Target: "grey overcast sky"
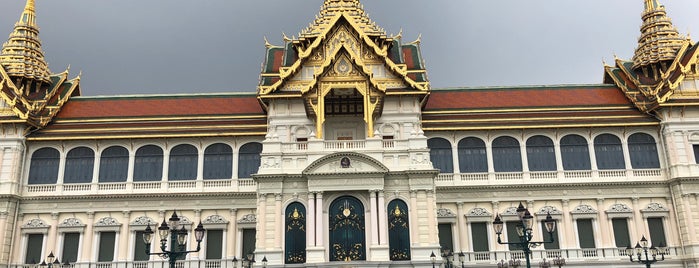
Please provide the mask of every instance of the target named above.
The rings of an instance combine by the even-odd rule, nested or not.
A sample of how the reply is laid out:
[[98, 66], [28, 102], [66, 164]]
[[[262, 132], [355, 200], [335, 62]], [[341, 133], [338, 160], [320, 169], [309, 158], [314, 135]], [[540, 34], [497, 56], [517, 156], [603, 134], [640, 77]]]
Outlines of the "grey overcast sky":
[[[291, 37], [309, 24], [319, 10], [323, 0], [37, 0], [37, 13], [44, 50], [52, 72], [61, 72], [70, 64], [72, 77], [82, 71], [82, 93], [86, 96], [166, 93], [255, 92], [264, 53], [264, 36], [273, 44], [282, 44], [282, 31]], [[412, 41], [422, 33], [422, 52], [433, 88], [490, 86], [602, 83], [604, 58], [612, 65], [615, 52], [620, 58], [630, 59], [637, 44], [643, 6], [643, 0], [406, 0], [363, 0], [363, 4], [370, 17], [390, 35], [403, 30], [404, 42]], [[679, 31], [684, 34], [699, 31], [699, 0], [661, 0]], [[26, 0], [0, 0], [0, 42], [4, 42], [21, 14]]]

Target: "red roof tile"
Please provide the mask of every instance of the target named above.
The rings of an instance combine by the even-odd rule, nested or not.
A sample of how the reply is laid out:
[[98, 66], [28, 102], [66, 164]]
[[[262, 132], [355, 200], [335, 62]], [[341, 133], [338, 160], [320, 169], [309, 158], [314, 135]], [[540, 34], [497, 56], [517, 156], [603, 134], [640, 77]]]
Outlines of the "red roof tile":
[[621, 105], [631, 105], [631, 103], [617, 87], [600, 85], [598, 86], [563, 86], [559, 87], [503, 88], [481, 89], [437, 90], [432, 91], [425, 110], [454, 109], [483, 109], [512, 108], [516, 107], [520, 108], [576, 106], [598, 106]]
[[59, 119], [119, 117], [176, 116], [185, 115], [189, 116], [206, 115], [246, 115], [255, 114], [264, 115], [263, 111], [255, 96], [251, 95], [242, 96], [238, 95], [201, 95], [203, 96], [163, 97], [128, 97], [106, 98], [73, 98], [66, 104], [56, 118]]

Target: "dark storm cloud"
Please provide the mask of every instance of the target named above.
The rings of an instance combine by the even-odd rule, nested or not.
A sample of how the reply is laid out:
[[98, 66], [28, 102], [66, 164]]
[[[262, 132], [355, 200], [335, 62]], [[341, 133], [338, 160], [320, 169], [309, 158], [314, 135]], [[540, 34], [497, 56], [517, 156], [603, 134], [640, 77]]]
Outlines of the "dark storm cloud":
[[[264, 51], [263, 37], [276, 44], [282, 43], [282, 31], [290, 36], [295, 35], [310, 22], [318, 12], [322, 0], [202, 0], [128, 0], [110, 1], [88, 0], [37, 0], [38, 22], [47, 59], [53, 72], [60, 72], [71, 64], [71, 75], [83, 70], [82, 87], [83, 95], [102, 95], [160, 93], [255, 92]], [[602, 82], [602, 58], [613, 64], [613, 54], [626, 59], [631, 58], [638, 37], [643, 0], [542, 0], [532, 1], [510, 0], [485, 1], [457, 0], [364, 0], [365, 9], [374, 20], [391, 35], [403, 30], [404, 41], [413, 41], [421, 32], [423, 53], [433, 87], [521, 85], [525, 84], [598, 83]], [[699, 26], [699, 0], [665, 0], [669, 15], [682, 34]], [[5, 40], [22, 10], [25, 0], [0, 0], [0, 40]]]

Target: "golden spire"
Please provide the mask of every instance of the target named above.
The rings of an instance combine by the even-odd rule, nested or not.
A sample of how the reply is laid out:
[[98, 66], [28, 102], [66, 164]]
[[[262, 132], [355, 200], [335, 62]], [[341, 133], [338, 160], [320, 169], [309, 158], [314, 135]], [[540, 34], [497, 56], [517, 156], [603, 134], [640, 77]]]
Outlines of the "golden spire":
[[673, 25], [671, 20], [666, 13], [665, 7], [661, 5], [658, 0], [644, 0], [645, 6], [642, 16], [643, 23], [641, 27], [641, 35], [638, 41], [638, 46], [633, 57], [634, 69], [649, 65], [666, 61], [673, 61], [676, 57], [678, 51], [686, 41], [686, 37], [681, 36], [678, 31]]
[[324, 4], [321, 8], [320, 14], [316, 16], [315, 20], [305, 29], [301, 32], [299, 37], [316, 37], [328, 27], [331, 27], [332, 20], [338, 13], [346, 14], [366, 35], [382, 36], [386, 35], [385, 31], [377, 26], [376, 23], [371, 20], [365, 12], [363, 6], [359, 0], [324, 0]]
[[50, 74], [41, 46], [41, 42], [39, 38], [39, 28], [36, 23], [35, 0], [27, 0], [24, 10], [12, 33], [9, 36], [8, 41], [4, 43], [0, 52], [0, 64], [10, 77], [21, 77], [46, 82], [50, 82], [49, 78]]

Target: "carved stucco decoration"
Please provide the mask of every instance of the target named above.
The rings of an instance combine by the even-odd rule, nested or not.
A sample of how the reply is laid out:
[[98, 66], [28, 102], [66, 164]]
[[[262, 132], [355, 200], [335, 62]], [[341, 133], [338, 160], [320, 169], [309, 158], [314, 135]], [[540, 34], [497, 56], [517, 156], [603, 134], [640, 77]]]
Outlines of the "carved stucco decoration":
[[34, 219], [30, 220], [21, 227], [23, 228], [48, 228], [51, 226], [42, 220], [37, 218], [38, 219]]
[[544, 215], [544, 216], [549, 214], [552, 215], [562, 215], [562, 211], [555, 207], [551, 206], [544, 206], [535, 214], [538, 215]]
[[[306, 168], [303, 172], [303, 174], [313, 175], [314, 174], [331, 174], [354, 173], [386, 173], [390, 170], [379, 161], [363, 154], [348, 152], [342, 153], [334, 153], [321, 158], [315, 161]], [[350, 160], [350, 166], [343, 168], [341, 161], [346, 158]]]
[[75, 218], [68, 218], [58, 225], [58, 227], [84, 227], [85, 225], [79, 219]]
[[517, 216], [517, 207], [510, 207], [506, 209], [501, 215], [506, 216]]
[[492, 216], [492, 212], [491, 214], [487, 209], [477, 207], [472, 209], [468, 212], [467, 216], [472, 217], [482, 217], [486, 216], [488, 217]]
[[225, 224], [229, 222], [223, 217], [219, 215], [212, 215], [207, 217], [201, 222], [204, 224]]
[[156, 223], [152, 218], [145, 216], [140, 216], [133, 220], [131, 224], [132, 225], [150, 225], [154, 226], [157, 225], [157, 221]]
[[437, 217], [442, 218], [454, 218], [457, 216], [454, 212], [449, 209], [445, 208], [439, 208], [437, 211]]
[[663, 204], [657, 203], [649, 203], [646, 208], [641, 210], [643, 212], [669, 212], [669, 209], [664, 206]]
[[593, 207], [589, 205], [584, 204], [576, 207], [571, 211], [571, 214], [596, 214], [597, 212], [597, 210], [593, 208]]
[[100, 219], [93, 225], [98, 226], [120, 226], [120, 224], [115, 218], [111, 217], [105, 217]]
[[630, 207], [624, 204], [618, 203], [620, 204], [614, 204], [605, 212], [610, 213], [632, 213], [633, 211]]
[[239, 222], [237, 223], [256, 223], [257, 221], [256, 215], [254, 214], [248, 214], [246, 215], [245, 215], [237, 221]]

